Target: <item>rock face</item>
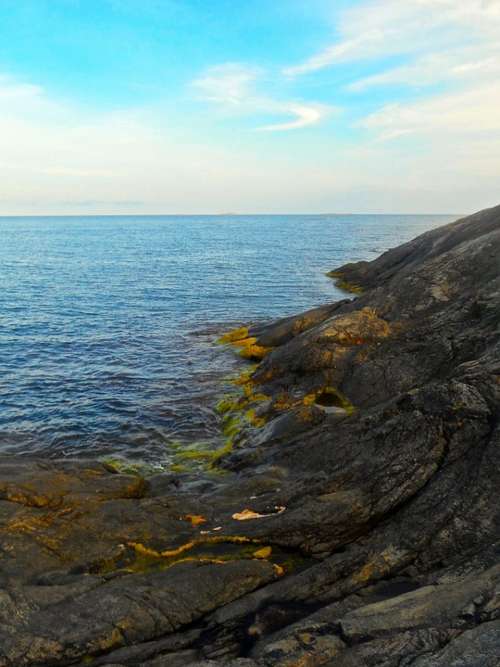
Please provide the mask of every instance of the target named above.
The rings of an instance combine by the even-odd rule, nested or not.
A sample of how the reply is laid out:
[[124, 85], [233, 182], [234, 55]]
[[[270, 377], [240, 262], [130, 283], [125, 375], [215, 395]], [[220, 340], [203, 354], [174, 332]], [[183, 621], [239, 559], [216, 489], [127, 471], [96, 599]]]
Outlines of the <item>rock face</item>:
[[[270, 325], [245, 329], [241, 348], [267, 351], [262, 362], [238, 381], [240, 396], [226, 402], [226, 420], [244, 410], [248, 421], [214, 465], [224, 475], [159, 475], [146, 479], [117, 473], [98, 463], [0, 459], [0, 667], [87, 665], [282, 667], [338, 666], [493, 667], [500, 663], [500, 215], [500, 206], [428, 233], [367, 263], [349, 264], [332, 272], [343, 286], [353, 285], [359, 295]], [[239, 347], [237, 334], [226, 339]]]

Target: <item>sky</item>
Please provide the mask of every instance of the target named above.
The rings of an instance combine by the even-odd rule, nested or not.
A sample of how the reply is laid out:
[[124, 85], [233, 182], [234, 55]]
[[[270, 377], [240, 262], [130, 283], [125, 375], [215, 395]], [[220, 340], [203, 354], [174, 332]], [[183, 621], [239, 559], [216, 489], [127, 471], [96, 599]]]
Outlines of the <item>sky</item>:
[[500, 0], [0, 0], [0, 215], [292, 213], [468, 213], [500, 202]]

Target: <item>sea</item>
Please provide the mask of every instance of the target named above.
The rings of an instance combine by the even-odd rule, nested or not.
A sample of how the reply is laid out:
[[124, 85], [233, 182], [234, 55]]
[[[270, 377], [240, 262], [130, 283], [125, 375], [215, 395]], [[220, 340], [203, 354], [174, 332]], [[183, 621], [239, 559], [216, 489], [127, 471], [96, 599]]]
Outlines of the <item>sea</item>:
[[222, 441], [220, 418], [213, 407], [245, 362], [216, 341], [221, 332], [244, 323], [272, 320], [346, 297], [324, 273], [346, 262], [373, 259], [386, 250], [458, 217], [434, 215], [330, 215], [117, 216], [86, 217], [0, 217], [0, 453], [21, 456], [97, 458], [147, 463], [155, 468], [167, 470], [179, 449], [196, 441], [216, 445]]

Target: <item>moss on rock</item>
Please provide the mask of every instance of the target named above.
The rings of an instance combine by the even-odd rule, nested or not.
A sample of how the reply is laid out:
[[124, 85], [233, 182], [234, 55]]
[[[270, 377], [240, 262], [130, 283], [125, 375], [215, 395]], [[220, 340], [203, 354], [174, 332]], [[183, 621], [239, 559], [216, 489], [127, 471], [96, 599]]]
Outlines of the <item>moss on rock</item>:
[[241, 327], [223, 334], [218, 341], [221, 344], [227, 344], [232, 346], [238, 350], [241, 357], [251, 361], [260, 361], [270, 352], [272, 348], [259, 345], [257, 337], [251, 336], [247, 327]]
[[344, 279], [342, 273], [338, 271], [331, 271], [326, 273], [327, 277], [334, 279], [335, 283], [335, 286], [343, 291], [356, 294], [360, 294], [364, 291], [362, 287], [356, 283], [352, 283]]

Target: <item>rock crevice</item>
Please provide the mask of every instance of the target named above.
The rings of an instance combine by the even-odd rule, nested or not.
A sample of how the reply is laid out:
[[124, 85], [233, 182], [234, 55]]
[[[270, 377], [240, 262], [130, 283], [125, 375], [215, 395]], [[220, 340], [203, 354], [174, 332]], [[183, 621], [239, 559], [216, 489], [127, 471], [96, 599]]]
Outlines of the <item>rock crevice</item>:
[[[270, 324], [244, 327], [221, 340], [257, 363], [235, 383], [242, 396], [220, 402], [231, 431], [231, 443], [210, 464], [227, 474], [198, 480], [188, 473], [143, 477], [114, 472], [101, 463], [0, 458], [0, 667], [116, 666], [341, 667], [497, 667], [500, 663], [500, 389], [500, 210], [499, 206], [432, 231], [374, 260], [338, 267], [331, 273], [344, 287], [355, 286], [357, 296]], [[233, 429], [232, 413], [245, 412]]]

